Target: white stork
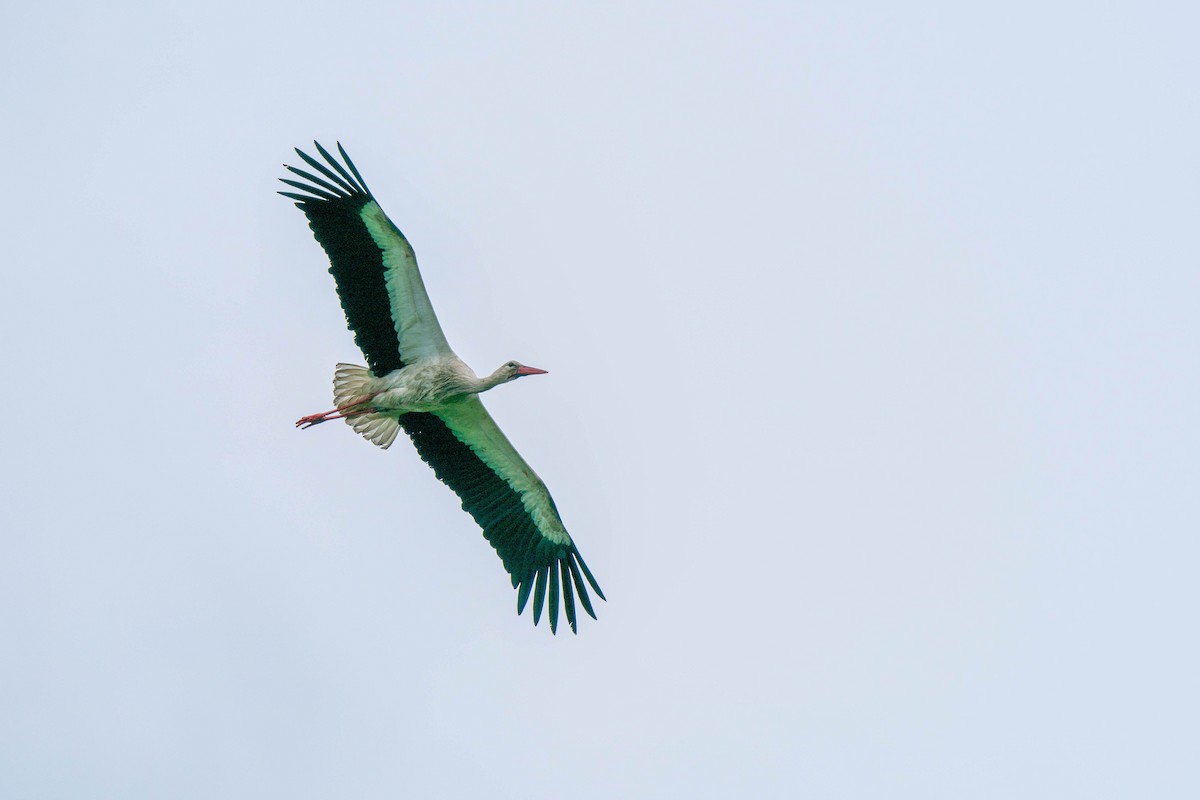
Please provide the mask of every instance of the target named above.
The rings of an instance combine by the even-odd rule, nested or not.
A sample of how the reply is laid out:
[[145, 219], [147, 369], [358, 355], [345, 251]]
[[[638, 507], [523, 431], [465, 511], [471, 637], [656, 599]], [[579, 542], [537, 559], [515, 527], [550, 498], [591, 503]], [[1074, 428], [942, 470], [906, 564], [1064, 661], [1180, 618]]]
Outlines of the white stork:
[[532, 591], [534, 624], [538, 623], [549, 588], [549, 619], [552, 632], [556, 632], [560, 597], [572, 632], [577, 632], [573, 586], [586, 613], [596, 618], [583, 578], [603, 600], [604, 595], [567, 532], [546, 486], [510, 443], [481, 403], [479, 393], [526, 375], [546, 372], [511, 360], [481, 379], [450, 349], [427, 295], [411, 245], [379, 206], [343, 147], [337, 146], [345, 166], [314, 141], [327, 166], [297, 148], [296, 154], [323, 177], [285, 164], [287, 170], [305, 181], [279, 180], [306, 193], [281, 192], [303, 210], [316, 239], [328, 255], [343, 313], [370, 368], [338, 363], [334, 378], [334, 410], [301, 418], [296, 424], [303, 429], [339, 417], [373, 443], [387, 449], [402, 427], [436, 475], [455, 492], [497, 552], [517, 591], [517, 610], [520, 615]]

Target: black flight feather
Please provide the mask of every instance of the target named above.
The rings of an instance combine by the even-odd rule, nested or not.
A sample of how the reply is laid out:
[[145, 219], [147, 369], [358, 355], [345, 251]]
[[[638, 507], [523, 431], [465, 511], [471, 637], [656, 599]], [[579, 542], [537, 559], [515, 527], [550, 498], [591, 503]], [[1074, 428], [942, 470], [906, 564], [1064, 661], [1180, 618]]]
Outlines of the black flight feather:
[[[280, 181], [291, 186], [313, 194], [322, 199], [329, 200], [338, 200], [340, 196], [323, 190], [307, 184], [281, 177]], [[321, 185], [327, 185], [323, 181]]]
[[[314, 236], [330, 258], [330, 268], [348, 325], [373, 374], [383, 376], [404, 366], [399, 349], [399, 343], [386, 284], [382, 251], [371, 236], [360, 214], [361, 209], [374, 198], [360, 185], [322, 148], [317, 147], [341, 176], [300, 150], [295, 150], [304, 161], [343, 189], [344, 193], [333, 195], [316, 185], [311, 185], [281, 178], [282, 182], [310, 193], [316, 197], [303, 198], [291, 193], [280, 193], [301, 201], [300, 207], [307, 217]], [[321, 186], [332, 188], [330, 184], [320, 181]], [[292, 169], [293, 173], [303, 176], [302, 171]]]
[[549, 584], [549, 620], [552, 633], [556, 633], [558, 618], [560, 589], [559, 584], [559, 571], [554, 563], [548, 566]]
[[545, 599], [547, 576], [547, 569], [544, 567], [539, 569], [537, 573], [533, 599], [534, 603], [533, 610], [533, 617], [535, 626], [539, 623], [541, 614]]
[[573, 593], [571, 581], [569, 575], [568, 563], [566, 559], [560, 559], [558, 563], [560, 569], [563, 594], [564, 607], [568, 621], [573, 632], [577, 632], [575, 609]]
[[[294, 150], [305, 162], [342, 187], [348, 194], [362, 193], [366, 193], [364, 188], [347, 182], [318, 161], [297, 148]], [[319, 152], [324, 152], [322, 148], [315, 142]], [[344, 172], [340, 168], [338, 172]], [[326, 158], [332, 161], [327, 155]]]
[[306, 171], [285, 164], [286, 169], [298, 176], [312, 183], [323, 187], [336, 196], [341, 197], [348, 196], [343, 188], [322, 179]]

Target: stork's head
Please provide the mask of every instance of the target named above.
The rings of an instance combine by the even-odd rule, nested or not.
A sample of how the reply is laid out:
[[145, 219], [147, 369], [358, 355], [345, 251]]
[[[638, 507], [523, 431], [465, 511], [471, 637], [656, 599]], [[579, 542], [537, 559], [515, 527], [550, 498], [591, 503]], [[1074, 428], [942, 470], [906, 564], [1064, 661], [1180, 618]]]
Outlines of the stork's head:
[[499, 370], [503, 375], [504, 383], [528, 375], [547, 374], [547, 371], [534, 367], [526, 366], [514, 360], [506, 363]]

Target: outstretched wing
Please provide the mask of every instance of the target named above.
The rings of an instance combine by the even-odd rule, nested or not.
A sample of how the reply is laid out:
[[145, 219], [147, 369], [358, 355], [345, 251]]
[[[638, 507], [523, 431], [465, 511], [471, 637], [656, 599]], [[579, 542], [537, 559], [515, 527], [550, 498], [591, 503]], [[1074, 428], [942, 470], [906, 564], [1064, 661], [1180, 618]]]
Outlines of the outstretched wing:
[[399, 418], [422, 458], [462, 500], [462, 506], [481, 527], [486, 538], [496, 550], [518, 593], [517, 606], [520, 615], [532, 592], [534, 621], [537, 625], [548, 593], [550, 627], [556, 632], [560, 598], [572, 631], [577, 629], [574, 599], [576, 592], [585, 611], [595, 617], [584, 579], [601, 599], [605, 597], [568, 534], [545, 485], [505, 437], [476, 395], [435, 413], [408, 413]]
[[281, 182], [307, 193], [279, 192], [292, 199], [308, 218], [310, 227], [331, 261], [330, 267], [347, 322], [374, 375], [381, 376], [416, 361], [452, 354], [429, 300], [410, 244], [379, 206], [344, 149], [337, 144], [344, 166], [318, 143], [313, 142], [326, 165], [297, 149], [297, 154], [321, 176], [285, 164], [286, 169], [304, 181], [281, 178]]

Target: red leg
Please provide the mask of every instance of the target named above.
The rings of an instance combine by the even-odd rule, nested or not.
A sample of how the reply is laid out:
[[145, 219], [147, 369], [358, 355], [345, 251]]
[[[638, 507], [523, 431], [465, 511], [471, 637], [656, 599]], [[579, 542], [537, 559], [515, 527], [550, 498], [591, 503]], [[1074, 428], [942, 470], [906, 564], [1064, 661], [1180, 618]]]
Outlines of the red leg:
[[305, 429], [329, 420], [373, 412], [375, 408], [362, 409], [345, 413], [349, 410], [367, 403], [380, 392], [375, 392], [359, 400], [328, 411], [303, 417], [294, 424], [299, 428]]

